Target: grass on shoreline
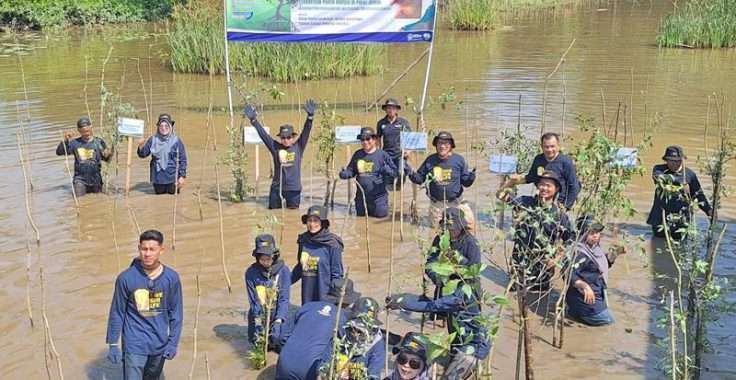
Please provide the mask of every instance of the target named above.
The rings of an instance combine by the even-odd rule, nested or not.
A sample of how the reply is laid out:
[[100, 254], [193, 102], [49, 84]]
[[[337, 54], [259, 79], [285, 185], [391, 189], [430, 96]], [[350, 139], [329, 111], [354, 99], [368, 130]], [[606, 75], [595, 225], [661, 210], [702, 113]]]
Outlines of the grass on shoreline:
[[674, 13], [665, 18], [660, 27], [656, 41], [658, 46], [663, 47], [721, 48], [736, 47], [736, 0], [692, 0], [676, 9]]

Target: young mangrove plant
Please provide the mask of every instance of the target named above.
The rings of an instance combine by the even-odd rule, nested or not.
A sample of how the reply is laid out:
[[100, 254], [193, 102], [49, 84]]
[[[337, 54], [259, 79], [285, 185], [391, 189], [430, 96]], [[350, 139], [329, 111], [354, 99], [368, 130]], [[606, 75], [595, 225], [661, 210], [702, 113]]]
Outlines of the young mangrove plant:
[[228, 198], [233, 202], [241, 202], [246, 199], [247, 194], [252, 190], [249, 185], [247, 172], [248, 164], [248, 154], [242, 140], [242, 126], [226, 126], [229, 140], [228, 149], [224, 154], [221, 162], [228, 166], [233, 180], [230, 193]]
[[325, 175], [326, 185], [324, 200], [324, 206], [334, 208], [334, 196], [337, 180], [335, 165], [336, 138], [335, 131], [336, 126], [344, 123], [344, 117], [338, 114], [333, 106], [332, 109], [326, 101], [319, 109], [321, 114], [320, 127], [317, 135], [315, 141], [317, 145], [317, 162], [325, 165], [320, 165], [317, 170]]

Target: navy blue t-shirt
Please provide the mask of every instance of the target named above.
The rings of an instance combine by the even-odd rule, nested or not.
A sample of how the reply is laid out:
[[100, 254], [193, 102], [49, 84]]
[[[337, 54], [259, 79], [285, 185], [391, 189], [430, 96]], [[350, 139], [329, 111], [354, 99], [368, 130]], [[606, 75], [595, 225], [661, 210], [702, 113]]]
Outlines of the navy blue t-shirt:
[[97, 186], [102, 184], [101, 165], [102, 160], [109, 161], [110, 157], [104, 158], [102, 153], [107, 147], [103, 139], [94, 136], [88, 143], [80, 137], [75, 139], [67, 141], [62, 141], [57, 147], [56, 154], [60, 156], [65, 155], [74, 155], [75, 159], [74, 170], [74, 180], [79, 181], [88, 186]]
[[284, 174], [282, 186], [282, 191], [301, 191], [302, 187], [301, 182], [301, 163], [309, 138], [313, 123], [311, 118], [306, 118], [302, 131], [295, 143], [287, 147], [276, 141], [269, 135], [257, 120], [252, 120], [251, 122], [266, 147], [272, 155], [274, 170], [271, 188], [279, 189], [282, 169]]
[[470, 171], [463, 157], [455, 152], [451, 156], [443, 160], [436, 154], [430, 154], [414, 173], [408, 164], [405, 167], [405, 173], [411, 181], [417, 184], [422, 184], [427, 178], [427, 176], [431, 174], [433, 178], [429, 185], [429, 196], [432, 201], [441, 201], [446, 200], [450, 202], [462, 197], [463, 187], [469, 187], [474, 183], [475, 177], [475, 173]]
[[533, 161], [529, 172], [525, 177], [525, 182], [530, 183], [537, 184], [541, 175], [545, 171], [552, 171], [560, 176], [560, 184], [561, 188], [558, 193], [558, 201], [567, 208], [572, 208], [575, 203], [581, 187], [576, 175], [575, 167], [571, 157], [561, 153], [552, 161], [548, 161], [544, 154], [538, 154]]
[[381, 195], [386, 194], [386, 187], [384, 181], [384, 177], [394, 177], [397, 173], [392, 159], [385, 151], [378, 149], [371, 153], [366, 153], [362, 148], [354, 153], [349, 164], [344, 170], [339, 173], [341, 179], [346, 179], [356, 177], [358, 182], [367, 195], [366, 199], [374, 199]]
[[400, 132], [407, 132], [412, 131], [409, 122], [405, 119], [398, 116], [392, 123], [388, 119], [388, 115], [377, 122], [376, 130], [378, 135], [382, 140], [382, 149], [391, 157], [395, 159], [401, 156]]

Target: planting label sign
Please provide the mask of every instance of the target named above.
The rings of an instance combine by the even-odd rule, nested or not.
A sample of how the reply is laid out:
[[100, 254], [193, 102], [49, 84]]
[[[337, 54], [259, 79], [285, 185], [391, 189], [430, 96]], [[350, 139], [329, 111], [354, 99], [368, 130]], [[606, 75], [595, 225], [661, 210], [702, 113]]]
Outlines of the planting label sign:
[[400, 138], [401, 140], [401, 146], [403, 150], [414, 151], [427, 151], [427, 133], [421, 132], [401, 132]]
[[496, 174], [515, 174], [517, 167], [517, 157], [508, 155], [493, 155], [490, 157], [489, 168], [490, 172]]
[[429, 42], [433, 40], [436, 0], [226, 0], [227, 8], [227, 39], [231, 41], [256, 42], [345, 42], [380, 43]]
[[614, 167], [618, 167], [626, 169], [632, 169], [638, 167], [638, 153], [636, 148], [621, 147], [614, 153], [612, 161], [610, 165]]
[[[255, 128], [253, 127], [243, 127], [243, 144], [262, 144], [262, 141]], [[267, 134], [271, 132], [269, 128], [264, 126], [264, 128]]]
[[144, 135], [144, 120], [120, 117], [117, 121], [118, 125], [118, 134], [122, 136], [126, 136], [142, 138]]
[[336, 143], [341, 144], [354, 144], [359, 142], [359, 139], [356, 137], [360, 134], [361, 126], [342, 126], [340, 127], [336, 127], [335, 131]]

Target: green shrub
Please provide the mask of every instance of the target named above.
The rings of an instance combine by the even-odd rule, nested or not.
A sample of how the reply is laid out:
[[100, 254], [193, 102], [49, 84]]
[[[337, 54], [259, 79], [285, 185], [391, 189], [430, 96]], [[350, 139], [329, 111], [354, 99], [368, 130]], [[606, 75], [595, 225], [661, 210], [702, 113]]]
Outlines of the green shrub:
[[[232, 71], [240, 71], [249, 76], [258, 76], [281, 82], [309, 79], [335, 78], [374, 74], [382, 70], [383, 47], [374, 45], [344, 44], [282, 44], [260, 43], [230, 43], [230, 63]], [[175, 72], [194, 73], [207, 73], [211, 70], [215, 73], [221, 73], [225, 71], [224, 56], [223, 20], [220, 8], [200, 2], [175, 7], [172, 17], [172, 29], [169, 34], [169, 43], [171, 50], [171, 66]]]
[[686, 47], [711, 48], [736, 47], [736, 0], [692, 0], [676, 10], [673, 14], [666, 17], [660, 27], [656, 42], [661, 47]]
[[444, 5], [450, 27], [455, 30], [470, 30], [483, 31], [493, 29], [496, 18], [496, 9], [494, 5], [494, 0], [453, 0], [446, 1]]

